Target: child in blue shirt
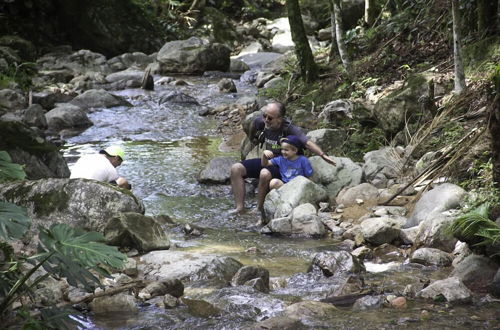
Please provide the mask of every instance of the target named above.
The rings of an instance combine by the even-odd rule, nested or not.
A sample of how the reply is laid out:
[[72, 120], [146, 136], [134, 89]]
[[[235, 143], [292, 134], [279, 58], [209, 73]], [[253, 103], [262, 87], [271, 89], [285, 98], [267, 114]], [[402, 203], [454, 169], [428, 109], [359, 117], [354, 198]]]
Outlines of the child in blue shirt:
[[294, 178], [300, 175], [306, 177], [310, 177], [313, 172], [311, 165], [307, 157], [302, 154], [303, 145], [296, 135], [289, 135], [286, 137], [281, 139], [281, 156], [274, 157], [273, 151], [267, 150], [264, 151], [261, 159], [262, 167], [266, 167], [270, 165], [278, 166], [281, 177], [281, 179], [274, 178], [270, 181], [269, 188], [272, 189], [277, 189]]

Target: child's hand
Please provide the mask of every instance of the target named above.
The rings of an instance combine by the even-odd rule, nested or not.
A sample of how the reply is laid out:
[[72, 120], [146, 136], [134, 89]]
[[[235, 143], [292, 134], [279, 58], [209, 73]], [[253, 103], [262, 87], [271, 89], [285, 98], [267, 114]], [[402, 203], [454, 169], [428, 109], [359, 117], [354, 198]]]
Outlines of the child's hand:
[[274, 153], [273, 152], [269, 150], [265, 150], [263, 153], [266, 158], [268, 159], [272, 159], [274, 157]]

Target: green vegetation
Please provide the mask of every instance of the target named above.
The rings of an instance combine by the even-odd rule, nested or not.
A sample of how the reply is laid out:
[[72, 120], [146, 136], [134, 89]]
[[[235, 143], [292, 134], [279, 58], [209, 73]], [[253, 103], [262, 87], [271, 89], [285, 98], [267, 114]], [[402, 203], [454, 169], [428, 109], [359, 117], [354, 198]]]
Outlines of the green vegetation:
[[[15, 240], [22, 239], [31, 226], [31, 220], [27, 214], [26, 209], [4, 201], [0, 201], [0, 320], [3, 326], [8, 327], [9, 323], [15, 320], [15, 324], [24, 323], [24, 328], [35, 329], [69, 329], [79, 324], [78, 314], [75, 310], [65, 307], [40, 308], [38, 316], [23, 307], [15, 310], [16, 314], [12, 313], [13, 304], [27, 295], [32, 296], [40, 284], [50, 276], [66, 279], [70, 285], [81, 286], [87, 290], [91, 291], [97, 286], [101, 285], [98, 275], [106, 277], [110, 275], [106, 268], [121, 269], [126, 259], [125, 255], [119, 252], [116, 247], [104, 245], [104, 238], [101, 234], [70, 227], [65, 224], [54, 224], [48, 229], [38, 226], [39, 243], [36, 255], [15, 254], [11, 243]], [[0, 151], [0, 181], [4, 182], [12, 180], [23, 179], [25, 175], [22, 167], [16, 164], [12, 164], [9, 155], [4, 151]], [[46, 271], [41, 274], [37, 271], [42, 268]]]
[[9, 88], [12, 84], [16, 84], [22, 89], [26, 91], [31, 87], [32, 83], [32, 79], [37, 72], [36, 68], [36, 64], [31, 62], [25, 62], [20, 64], [14, 63], [10, 65], [2, 72], [0, 72], [0, 89]]

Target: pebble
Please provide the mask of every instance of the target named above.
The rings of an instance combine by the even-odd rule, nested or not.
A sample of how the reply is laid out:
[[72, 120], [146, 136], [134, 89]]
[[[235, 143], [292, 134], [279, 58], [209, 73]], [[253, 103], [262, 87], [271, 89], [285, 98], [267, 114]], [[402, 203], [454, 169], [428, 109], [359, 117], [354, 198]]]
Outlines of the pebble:
[[406, 298], [402, 297], [397, 297], [391, 301], [391, 306], [397, 309], [402, 309], [407, 308], [407, 303]]

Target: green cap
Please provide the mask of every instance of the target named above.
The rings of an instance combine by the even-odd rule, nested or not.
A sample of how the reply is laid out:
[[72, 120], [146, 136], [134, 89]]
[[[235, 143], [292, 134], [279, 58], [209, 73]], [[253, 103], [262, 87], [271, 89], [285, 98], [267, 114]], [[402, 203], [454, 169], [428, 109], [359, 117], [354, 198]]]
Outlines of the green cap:
[[105, 153], [110, 156], [119, 156], [122, 160], [123, 162], [125, 159], [125, 155], [124, 151], [121, 147], [117, 146], [111, 146], [99, 152], [101, 153]]

